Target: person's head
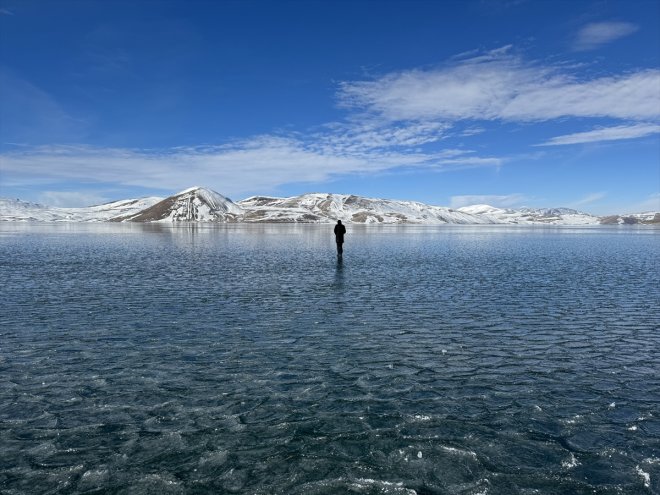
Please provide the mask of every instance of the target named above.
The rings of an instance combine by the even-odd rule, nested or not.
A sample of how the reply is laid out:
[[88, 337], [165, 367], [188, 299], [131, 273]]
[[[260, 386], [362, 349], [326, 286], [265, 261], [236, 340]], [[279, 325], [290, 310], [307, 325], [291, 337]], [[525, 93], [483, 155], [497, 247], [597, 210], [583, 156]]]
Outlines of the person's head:
[[338, 224], [342, 224], [342, 221], [340, 220], [337, 221]]

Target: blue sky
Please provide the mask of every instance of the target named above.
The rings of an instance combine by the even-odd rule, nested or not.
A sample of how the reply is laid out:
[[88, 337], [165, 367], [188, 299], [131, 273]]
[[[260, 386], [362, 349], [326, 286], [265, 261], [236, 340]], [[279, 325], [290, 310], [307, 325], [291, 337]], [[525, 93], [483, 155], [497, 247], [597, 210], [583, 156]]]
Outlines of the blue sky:
[[255, 194], [286, 196], [310, 192], [348, 193], [458, 207], [481, 202], [499, 206], [566, 206], [597, 214], [660, 210], [660, 4], [656, 0], [600, 1], [481, 0], [449, 1], [58, 1], [0, 0], [0, 195], [59, 206], [80, 206], [128, 197], [168, 195], [194, 185], [206, 186], [237, 200]]

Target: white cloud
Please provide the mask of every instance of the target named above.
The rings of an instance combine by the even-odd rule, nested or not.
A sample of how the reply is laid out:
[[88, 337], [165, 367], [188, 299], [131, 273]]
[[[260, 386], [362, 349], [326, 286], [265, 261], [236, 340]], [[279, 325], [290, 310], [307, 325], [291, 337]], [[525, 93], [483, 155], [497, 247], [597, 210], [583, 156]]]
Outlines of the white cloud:
[[568, 145], [603, 141], [607, 141], [631, 139], [643, 137], [654, 134], [660, 133], [660, 125], [654, 124], [636, 124], [632, 125], [625, 125], [603, 128], [554, 137], [544, 143], [537, 145], [538, 146]]
[[449, 165], [472, 166], [499, 166], [503, 164], [505, 160], [501, 158], [493, 157], [464, 156], [463, 156], [459, 157], [453, 158], [446, 158], [442, 159], [439, 163], [443, 166]]
[[450, 199], [450, 206], [453, 208], [482, 204], [486, 204], [492, 206], [505, 208], [522, 205], [524, 202], [529, 201], [529, 197], [519, 193], [514, 194], [504, 195], [464, 195], [452, 196]]
[[592, 23], [585, 25], [578, 33], [574, 45], [574, 49], [578, 51], [584, 51], [596, 49], [605, 44], [626, 36], [630, 35], [638, 30], [638, 26], [627, 22], [600, 22], [598, 23]]
[[430, 143], [440, 141], [446, 137], [446, 131], [451, 128], [451, 124], [430, 121], [393, 125], [371, 120], [346, 124], [340, 123], [329, 124], [323, 132], [314, 134], [309, 138], [310, 145], [316, 149], [341, 154], [347, 153], [351, 154], [368, 152], [378, 149], [418, 147]]
[[637, 120], [660, 117], [660, 70], [649, 69], [616, 76], [581, 79], [566, 68], [541, 66], [501, 52], [491, 53], [431, 70], [412, 70], [388, 74], [375, 80], [345, 82], [340, 85], [339, 99], [343, 106], [364, 111], [390, 121], [413, 120], [444, 120], [448, 121], [469, 120], [541, 121], [565, 117], [606, 117]]
[[[343, 174], [372, 174], [401, 167], [446, 170], [473, 167], [500, 166], [506, 159], [493, 156], [482, 156], [457, 146], [442, 149], [440, 144], [444, 139], [471, 136], [485, 131], [474, 121], [487, 120], [530, 122], [566, 117], [605, 117], [626, 119], [627, 125], [556, 137], [542, 144], [555, 145], [611, 139], [626, 139], [658, 132], [659, 125], [646, 123], [630, 124], [631, 119], [651, 121], [660, 117], [660, 70], [642, 70], [618, 76], [580, 79], [566, 67], [547, 67], [510, 55], [511, 46], [507, 46], [466, 60], [453, 59], [446, 67], [432, 70], [414, 70], [390, 74], [374, 80], [342, 83], [339, 96], [342, 104], [352, 109], [346, 121], [326, 124], [313, 132], [258, 136], [226, 145], [150, 150], [72, 146], [19, 147], [0, 156], [0, 170], [5, 184], [24, 185], [45, 184], [59, 180], [82, 181], [174, 190], [193, 184], [204, 185], [233, 196], [273, 190], [284, 184], [294, 182], [318, 183]], [[34, 100], [44, 101], [50, 110], [43, 128], [60, 130], [72, 119], [36, 88], [26, 88]], [[525, 198], [521, 195], [502, 196], [456, 196], [456, 201], [483, 202], [503, 206], [517, 204]], [[25, 128], [32, 129], [35, 123], [33, 118]]]
[[484, 128], [480, 127], [469, 127], [458, 133], [458, 136], [465, 137], [467, 137], [484, 133], [486, 131]]
[[418, 167], [436, 169], [499, 165], [502, 160], [496, 157], [480, 157], [467, 150], [449, 149], [433, 153], [411, 150], [368, 149], [348, 152], [345, 145], [333, 147], [327, 144], [307, 144], [299, 139], [269, 136], [261, 136], [229, 145], [183, 148], [155, 151], [79, 146], [52, 146], [35, 148], [3, 154], [0, 162], [4, 176], [15, 184], [33, 184], [35, 176], [42, 181], [89, 181], [92, 177], [95, 182], [171, 190], [178, 190], [187, 185], [198, 184], [207, 186], [234, 197], [256, 191], [271, 190], [283, 184], [294, 182], [321, 182], [339, 174], [376, 173], [401, 167]]

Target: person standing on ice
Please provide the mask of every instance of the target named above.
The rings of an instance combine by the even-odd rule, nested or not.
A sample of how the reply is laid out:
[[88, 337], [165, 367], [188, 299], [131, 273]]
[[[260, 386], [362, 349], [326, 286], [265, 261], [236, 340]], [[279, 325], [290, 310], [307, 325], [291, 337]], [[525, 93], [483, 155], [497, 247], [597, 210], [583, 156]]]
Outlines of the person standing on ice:
[[346, 232], [346, 228], [339, 219], [334, 228], [334, 233], [336, 237], [337, 251], [338, 256], [342, 256], [343, 252], [343, 248], [344, 236]]

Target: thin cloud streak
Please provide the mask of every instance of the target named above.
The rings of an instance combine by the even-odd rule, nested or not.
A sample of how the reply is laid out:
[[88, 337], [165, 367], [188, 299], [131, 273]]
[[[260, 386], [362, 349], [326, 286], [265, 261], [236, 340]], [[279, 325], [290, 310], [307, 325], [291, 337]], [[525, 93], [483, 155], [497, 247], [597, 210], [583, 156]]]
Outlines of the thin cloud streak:
[[380, 149], [404, 148], [417, 147], [442, 140], [447, 137], [447, 131], [451, 128], [451, 124], [436, 122], [421, 122], [401, 124], [393, 124], [367, 120], [348, 124], [340, 123], [329, 124], [324, 132], [312, 134], [308, 140], [311, 146], [324, 152], [339, 153], [362, 153]]
[[107, 202], [110, 198], [98, 194], [81, 192], [57, 191], [45, 191], [39, 195], [39, 203], [55, 207], [83, 207], [91, 205], [98, 205]]
[[593, 193], [589, 194], [581, 199], [576, 201], [569, 205], [570, 207], [575, 208], [593, 203], [599, 201], [607, 196], [607, 193], [603, 192]]
[[656, 212], [660, 212], [660, 192], [658, 192], [650, 195], [643, 201], [629, 206], [623, 210], [630, 214], [631, 213]]
[[39, 87], [33, 84], [6, 67], [0, 65], [0, 120], [2, 124], [2, 142], [27, 143], [34, 145], [43, 144], [49, 142], [67, 142], [78, 141], [85, 135], [86, 123], [70, 114], [54, 97]]
[[585, 51], [597, 49], [603, 45], [632, 34], [639, 29], [635, 24], [624, 22], [599, 22], [585, 25], [578, 33], [574, 45], [575, 51]]
[[581, 144], [605, 141], [610, 141], [632, 139], [649, 136], [650, 135], [660, 133], [660, 125], [654, 124], [637, 124], [633, 125], [626, 125], [603, 128], [554, 137], [547, 141], [535, 146], [551, 146]]
[[481, 204], [498, 207], [507, 208], [521, 205], [530, 199], [527, 195], [516, 193], [515, 194], [503, 195], [462, 195], [452, 196], [450, 199], [450, 206], [453, 208], [458, 208], [466, 206], [477, 205]]

